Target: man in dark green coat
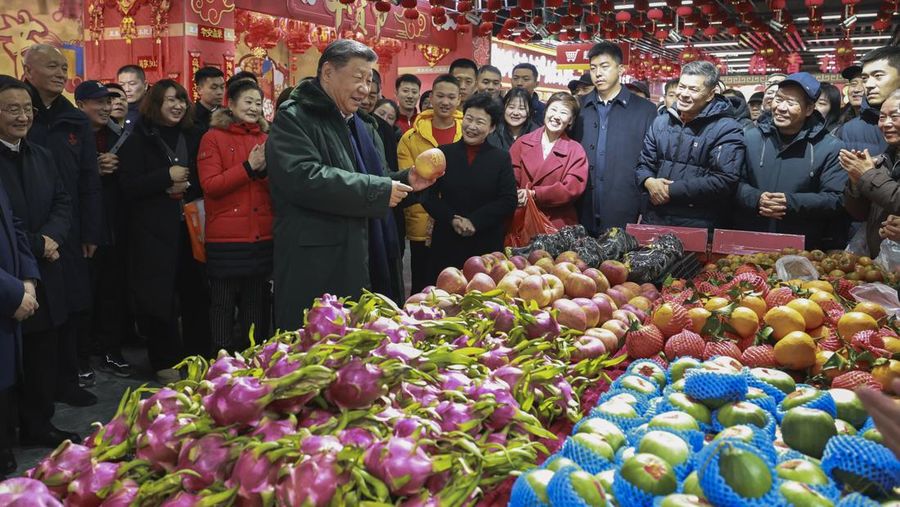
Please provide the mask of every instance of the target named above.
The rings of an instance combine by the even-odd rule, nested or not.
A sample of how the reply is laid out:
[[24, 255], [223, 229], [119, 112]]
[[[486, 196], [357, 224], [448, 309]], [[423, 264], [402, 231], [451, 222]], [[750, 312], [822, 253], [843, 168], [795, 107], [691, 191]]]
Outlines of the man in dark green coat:
[[412, 171], [390, 172], [384, 158], [384, 152], [372, 118], [358, 110], [372, 83], [372, 68], [378, 57], [371, 49], [357, 41], [342, 39], [331, 44], [319, 59], [316, 78], [302, 81], [279, 110], [266, 145], [270, 186], [275, 212], [274, 235], [274, 316], [276, 329], [296, 329], [303, 324], [303, 310], [311, 306], [314, 299], [324, 293], [356, 297], [365, 289], [371, 289], [402, 301], [403, 295], [399, 254], [399, 238], [390, 209], [404, 202], [409, 192], [423, 190], [434, 182], [418, 178]]

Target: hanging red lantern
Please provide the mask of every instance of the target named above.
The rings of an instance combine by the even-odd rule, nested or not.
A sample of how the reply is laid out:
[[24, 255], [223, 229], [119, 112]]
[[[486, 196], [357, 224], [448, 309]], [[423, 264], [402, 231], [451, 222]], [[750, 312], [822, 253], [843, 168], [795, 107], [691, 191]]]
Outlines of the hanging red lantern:
[[457, 11], [461, 13], [466, 13], [472, 10], [472, 4], [470, 0], [463, 0], [457, 2]]
[[478, 34], [482, 36], [488, 36], [492, 34], [493, 23], [483, 23], [479, 26], [478, 30]]
[[481, 18], [482, 16], [482, 21], [486, 23], [492, 23], [496, 20], [497, 16], [494, 12], [490, 11], [489, 11], [482, 13]]
[[546, 25], [547, 31], [551, 34], [559, 33], [561, 31], [562, 27], [558, 22], [554, 22]]
[[508, 18], [504, 21], [503, 26], [503, 30], [510, 31], [514, 28], [518, 26], [518, 22], [514, 19], [510, 18]]
[[676, 13], [678, 16], [683, 18], [686, 17], [690, 16], [693, 12], [693, 8], [689, 6], [682, 6], [677, 8]]
[[810, 11], [809, 17], [812, 19], [817, 17], [817, 8], [823, 6], [824, 0], [805, 0], [805, 5]]
[[632, 17], [630, 12], [626, 11], [627, 10], [618, 11], [615, 17], [617, 23], [626, 23], [630, 21]]
[[559, 18], [559, 22], [562, 26], [567, 27], [571, 26], [575, 24], [575, 19], [571, 16], [566, 15]]
[[404, 9], [403, 16], [405, 19], [414, 20], [418, 19], [419, 15], [419, 11], [416, 9]]
[[525, 13], [521, 8], [517, 7], [513, 7], [510, 11], [509, 16], [512, 18], [523, 18], [525, 15]]
[[774, 11], [781, 10], [785, 9], [786, 4], [786, 0], [770, 0], [769, 7]]
[[406, 9], [409, 9], [414, 8], [418, 5], [416, 0], [400, 0], [400, 6]]
[[487, 9], [491, 11], [496, 11], [502, 8], [502, 0], [488, 0], [487, 5]]
[[446, 11], [444, 7], [438, 6], [433, 6], [430, 11], [431, 16], [434, 17], [440, 17], [445, 15]]
[[713, 26], [708, 26], [710, 27], [705, 28], [703, 32], [705, 36], [711, 39], [718, 34], [719, 31], [717, 27]]
[[658, 8], [652, 8], [647, 13], [647, 17], [654, 21], [659, 21], [663, 19], [664, 14], [662, 10]]
[[686, 37], [690, 38], [696, 35], [697, 31], [697, 28], [693, 26], [685, 26], [682, 30], [682, 34]]
[[872, 23], [872, 29], [879, 32], [883, 32], [891, 28], [891, 23], [889, 20], [879, 19]]
[[584, 10], [582, 6], [575, 4], [570, 4], [568, 11], [568, 15], [572, 16], [573, 17], [579, 17], [583, 14]]
[[545, 7], [548, 8], [558, 8], [562, 6], [562, 0], [545, 0]]
[[375, 2], [375, 9], [379, 12], [385, 13], [390, 12], [392, 5], [392, 4], [386, 1], [385, 1], [380, 0]]
[[540, 16], [535, 16], [531, 19], [531, 23], [535, 25], [536, 26], [541, 26], [543, 23], [543, 18]]
[[742, 33], [742, 32], [741, 28], [736, 26], [727, 27], [726, 32], [733, 37], [736, 37]]
[[700, 10], [704, 15], [709, 16], [715, 14], [718, 10], [718, 6], [715, 4], [706, 4], [701, 6]]
[[579, 33], [579, 39], [583, 41], [587, 41], [591, 40], [592, 36], [593, 35], [589, 32], [587, 31], [583, 31]]
[[654, 34], [654, 37], [661, 43], [667, 39], [669, 35], [669, 31], [667, 30], [659, 29], [661, 30], [657, 30]]
[[741, 3], [736, 5], [735, 6], [735, 10], [739, 13], [743, 15], [745, 15], [749, 13], [753, 10], [753, 6], [751, 4], [747, 3]]
[[525, 11], [530, 11], [534, 9], [534, 0], [520, 0], [518, 3], [518, 7]]

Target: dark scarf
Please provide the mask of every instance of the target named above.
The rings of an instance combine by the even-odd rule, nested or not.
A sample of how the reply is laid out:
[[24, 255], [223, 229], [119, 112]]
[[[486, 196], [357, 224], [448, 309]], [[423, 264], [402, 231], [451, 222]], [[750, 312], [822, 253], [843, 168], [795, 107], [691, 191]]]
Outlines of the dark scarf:
[[[396, 226], [392, 213], [388, 212], [383, 218], [370, 218], [368, 230], [369, 265], [370, 277], [373, 290], [383, 294], [395, 300], [402, 298], [403, 294], [396, 294], [397, 291], [392, 280], [396, 275], [394, 267], [399, 256], [399, 243]], [[354, 150], [361, 173], [379, 176], [384, 176], [384, 169], [372, 138], [367, 130], [365, 122], [355, 113], [352, 119], [351, 135], [355, 134], [359, 147], [351, 138], [351, 144]]]

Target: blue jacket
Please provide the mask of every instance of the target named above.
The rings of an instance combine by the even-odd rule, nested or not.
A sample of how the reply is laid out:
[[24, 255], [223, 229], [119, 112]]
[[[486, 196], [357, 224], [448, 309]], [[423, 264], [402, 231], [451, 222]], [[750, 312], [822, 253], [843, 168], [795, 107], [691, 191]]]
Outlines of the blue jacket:
[[609, 114], [606, 152], [607, 156], [602, 188], [603, 200], [602, 213], [598, 222], [594, 215], [593, 190], [593, 179], [597, 148], [596, 143], [599, 136], [599, 118], [596, 106], [598, 98], [595, 91], [581, 99], [581, 110], [573, 129], [573, 139], [580, 141], [586, 153], [591, 176], [580, 203], [576, 203], [582, 225], [590, 232], [596, 235], [612, 227], [622, 227], [637, 220], [640, 210], [641, 193], [634, 180], [634, 172], [643, 144], [644, 136], [657, 115], [656, 107], [647, 100], [635, 95], [623, 87], [622, 103], [615, 102]]
[[18, 322], [12, 317], [21, 303], [24, 293], [23, 279], [40, 279], [37, 263], [30, 250], [29, 242], [23, 229], [21, 221], [14, 216], [5, 188], [0, 183], [0, 220], [4, 232], [0, 236], [0, 317], [0, 370], [0, 389], [5, 389], [15, 384], [18, 359], [20, 352], [21, 329]]
[[884, 153], [887, 149], [888, 145], [881, 131], [878, 127], [878, 120], [881, 110], [869, 106], [865, 98], [863, 98], [859, 116], [850, 120], [840, 127], [836, 134], [843, 142], [845, 149], [862, 151], [868, 149], [870, 154], [873, 158]]
[[744, 164], [745, 148], [741, 126], [733, 117], [734, 113], [728, 98], [717, 95], [697, 117], [685, 124], [673, 108], [667, 114], [656, 117], [644, 141], [644, 145], [635, 174], [637, 184], [645, 196], [649, 196], [643, 184], [647, 178], [663, 178], [674, 181], [669, 187], [670, 202], [659, 206], [652, 205], [647, 199], [642, 221], [649, 224], [709, 228], [727, 226], [733, 204], [733, 196]]
[[[746, 166], [737, 189], [738, 207], [734, 216], [735, 227], [743, 230], [806, 235], [806, 249], [826, 248], [844, 241], [831, 241], [832, 221], [843, 216], [842, 195], [848, 176], [839, 164], [838, 155], [843, 143], [827, 131], [824, 119], [815, 111], [797, 136], [784, 147], [770, 113], [764, 113], [758, 121], [758, 126], [745, 129]], [[786, 194], [788, 208], [785, 217], [780, 220], [766, 218], [758, 215], [758, 203], [762, 192], [777, 192]]]
[[546, 107], [537, 94], [533, 92], [531, 102], [532, 116], [531, 120], [535, 123], [539, 125], [543, 125]]
[[63, 96], [57, 97], [49, 109], [44, 106], [36, 90], [29, 84], [33, 103], [37, 110], [32, 128], [28, 132], [27, 139], [34, 144], [48, 149], [52, 154], [67, 193], [71, 198], [71, 230], [65, 243], [61, 244], [59, 252], [66, 280], [67, 297], [69, 309], [72, 313], [90, 309], [93, 300], [87, 263], [83, 256], [82, 243], [98, 245], [103, 244], [106, 238], [104, 227], [102, 189], [98, 166], [95, 136], [86, 115], [77, 108]]

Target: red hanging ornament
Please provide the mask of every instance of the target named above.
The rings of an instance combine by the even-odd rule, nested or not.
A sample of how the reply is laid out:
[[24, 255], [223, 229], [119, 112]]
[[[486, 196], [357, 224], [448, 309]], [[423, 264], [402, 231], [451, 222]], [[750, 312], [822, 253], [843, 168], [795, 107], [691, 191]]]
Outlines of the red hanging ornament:
[[628, 23], [632, 17], [630, 12], [625, 10], [620, 10], [622, 11], [617, 12], [615, 18], [617, 23]]
[[520, 0], [518, 3], [518, 7], [525, 11], [530, 11], [534, 9], [534, 0]]
[[400, 0], [400, 4], [402, 8], [409, 9], [414, 8], [418, 5], [416, 0]]
[[703, 32], [705, 36], [711, 39], [717, 35], [719, 31], [717, 27], [715, 26], [710, 26], [706, 28], [705, 28]]
[[380, 0], [375, 2], [375, 9], [379, 12], [385, 13], [390, 12], [392, 5], [392, 4], [386, 1], [385, 1]]
[[678, 16], [684, 18], [690, 16], [693, 12], [693, 8], [689, 6], [682, 6], [677, 8], [676, 13]]
[[697, 28], [693, 26], [685, 26], [682, 30], [682, 34], [686, 37], [690, 38], [695, 36], [697, 32]]
[[816, 13], [818, 8], [822, 6], [825, 0], [805, 0], [805, 6], [810, 9], [809, 17], [812, 18], [818, 17]]
[[664, 14], [662, 10], [658, 8], [652, 8], [647, 13], [647, 17], [654, 21], [659, 21], [663, 19]]
[[[461, 13], [466, 13], [472, 10], [472, 5], [471, 1], [467, 0], [463, 0], [458, 2], [457, 3], [457, 11]], [[411, 0], [414, 2], [416, 0]]]
[[872, 23], [872, 29], [879, 32], [883, 32], [891, 28], [891, 23], [889, 20], [879, 19]]

